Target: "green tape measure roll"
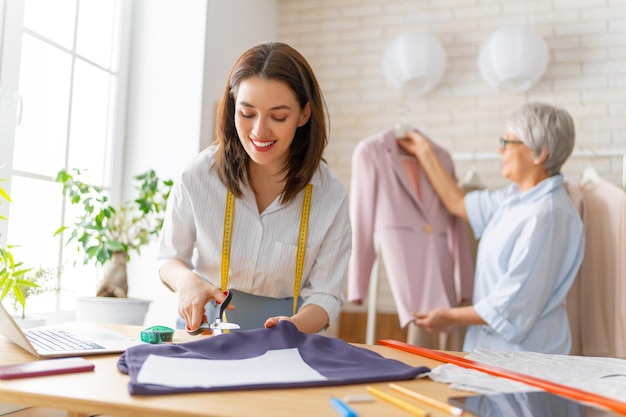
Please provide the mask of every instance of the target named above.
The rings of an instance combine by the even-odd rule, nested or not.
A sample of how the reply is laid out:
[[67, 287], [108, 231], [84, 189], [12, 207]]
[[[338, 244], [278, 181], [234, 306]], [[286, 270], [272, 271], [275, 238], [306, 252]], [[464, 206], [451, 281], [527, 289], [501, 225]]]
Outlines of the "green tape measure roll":
[[170, 342], [173, 340], [174, 330], [171, 328], [164, 326], [154, 326], [141, 331], [141, 340], [148, 343], [155, 344], [166, 342]]

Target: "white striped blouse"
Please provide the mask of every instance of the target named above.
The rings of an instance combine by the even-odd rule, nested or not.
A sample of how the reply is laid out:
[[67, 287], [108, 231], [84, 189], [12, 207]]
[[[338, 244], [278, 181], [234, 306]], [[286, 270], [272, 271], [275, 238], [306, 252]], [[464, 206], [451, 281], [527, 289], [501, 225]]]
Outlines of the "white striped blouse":
[[[293, 297], [297, 249], [304, 191], [288, 204], [282, 205], [279, 197], [260, 215], [252, 189], [245, 186], [243, 198], [236, 198], [232, 234], [228, 288], [252, 294], [276, 298]], [[196, 156], [175, 183], [169, 198], [161, 237], [158, 257], [161, 262], [170, 259], [178, 259], [215, 286], [220, 287], [223, 231], [227, 191], [213, 169], [216, 147], [212, 146]], [[339, 316], [343, 300], [345, 274], [351, 251], [351, 229], [348, 206], [348, 196], [342, 182], [323, 162], [310, 182], [313, 186], [304, 265], [300, 293], [305, 305], [312, 304], [318, 305], [328, 313], [331, 323]]]

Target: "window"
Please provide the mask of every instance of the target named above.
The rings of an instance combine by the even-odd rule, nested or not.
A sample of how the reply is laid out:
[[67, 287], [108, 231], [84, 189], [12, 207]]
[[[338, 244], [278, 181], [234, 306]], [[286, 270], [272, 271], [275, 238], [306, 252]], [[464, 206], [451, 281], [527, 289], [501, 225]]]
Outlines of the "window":
[[121, 0], [0, 0], [2, 44], [0, 67], [0, 147], [0, 178], [10, 179], [3, 187], [9, 190], [13, 203], [0, 206], [8, 220], [0, 231], [2, 242], [20, 246], [13, 251], [17, 258], [32, 267], [62, 268], [61, 293], [47, 296], [37, 302], [29, 301], [29, 312], [59, 310], [60, 305], [73, 305], [75, 295], [96, 295], [97, 275], [95, 267], [84, 267], [72, 247], [66, 246], [59, 236], [53, 237], [54, 233], [69, 217], [59, 184], [55, 183], [56, 172], [65, 167], [78, 168], [87, 172], [92, 183], [107, 187], [116, 184], [122, 165], [120, 158], [114, 158], [122, 150], [126, 74], [130, 2]]

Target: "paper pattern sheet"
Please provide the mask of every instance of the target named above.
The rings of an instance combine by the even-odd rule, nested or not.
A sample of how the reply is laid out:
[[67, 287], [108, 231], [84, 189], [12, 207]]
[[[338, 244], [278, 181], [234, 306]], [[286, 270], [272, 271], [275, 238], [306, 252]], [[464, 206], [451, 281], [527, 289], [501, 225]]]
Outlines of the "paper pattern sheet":
[[[544, 354], [531, 352], [496, 352], [478, 349], [466, 356], [467, 359], [536, 377], [560, 384], [577, 388], [582, 390], [618, 400], [623, 402], [626, 389], [626, 360], [617, 358], [573, 356]], [[532, 391], [540, 388], [451, 364], [445, 364], [433, 369], [428, 375], [432, 380], [451, 384], [451, 388], [483, 393]]]
[[177, 358], [154, 355], [149, 355], [142, 366], [137, 378], [138, 382], [144, 384], [154, 384], [177, 388], [208, 387], [226, 387], [242, 385], [317, 381], [322, 381], [328, 379], [322, 375], [303, 361], [296, 347], [287, 349], [271, 350], [260, 356], [248, 359], [226, 360], [217, 360], [186, 358]]

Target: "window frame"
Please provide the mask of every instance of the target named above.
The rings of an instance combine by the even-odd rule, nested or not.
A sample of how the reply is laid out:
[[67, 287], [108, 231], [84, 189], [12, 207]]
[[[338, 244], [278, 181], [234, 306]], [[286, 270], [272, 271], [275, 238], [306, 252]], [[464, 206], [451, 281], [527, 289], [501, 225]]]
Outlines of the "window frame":
[[[44, 175], [16, 170], [13, 163], [17, 128], [21, 110], [21, 98], [19, 94], [19, 77], [23, 34], [31, 32], [23, 26], [26, 0], [0, 0], [0, 148], [3, 152], [0, 156], [0, 178], [5, 179], [2, 186], [10, 195], [16, 178], [36, 179], [48, 183], [55, 183], [55, 178]], [[118, 26], [119, 33], [118, 42], [117, 70], [113, 71], [99, 67], [110, 73], [114, 73], [117, 81], [114, 91], [115, 97], [109, 105], [115, 108], [107, 114], [113, 119], [109, 125], [111, 129], [105, 153], [105, 183], [109, 185], [110, 198], [113, 203], [121, 201], [124, 172], [124, 153], [126, 130], [126, 109], [130, 60], [130, 50], [132, 31], [132, 14], [133, 4], [132, 0], [117, 0], [119, 17]], [[8, 236], [9, 230], [11, 204], [0, 204], [0, 214], [9, 219], [0, 223], [0, 244], [3, 248], [8, 243], [20, 241], [19, 236]], [[57, 266], [61, 265], [63, 258], [63, 252], [66, 248], [64, 242], [60, 242], [58, 249]], [[64, 200], [57, 226], [51, 225], [52, 229], [62, 226], [66, 209]], [[76, 41], [70, 54], [72, 61], [79, 59], [90, 62], [76, 52]], [[61, 293], [55, 295], [55, 310], [49, 313], [59, 312], [61, 308]], [[78, 11], [82, 0], [76, 0], [76, 24], [78, 24]], [[93, 287], [97, 286], [98, 273], [94, 272], [93, 279]], [[64, 289], [62, 274], [59, 278], [59, 287]], [[36, 301], [29, 299], [30, 311]], [[72, 71], [71, 89], [74, 84], [75, 75]], [[75, 98], [70, 94], [70, 103]], [[65, 158], [66, 164], [70, 143]], [[50, 251], [57, 251], [56, 247]]]

